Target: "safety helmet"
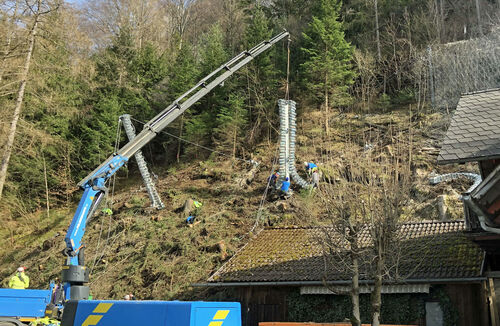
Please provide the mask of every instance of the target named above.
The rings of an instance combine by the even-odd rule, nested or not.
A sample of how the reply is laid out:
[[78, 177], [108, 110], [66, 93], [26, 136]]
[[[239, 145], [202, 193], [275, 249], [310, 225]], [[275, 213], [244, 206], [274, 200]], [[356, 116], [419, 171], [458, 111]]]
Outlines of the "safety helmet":
[[304, 166], [308, 166], [308, 162], [303, 162]]
[[124, 296], [124, 300], [130, 300], [130, 295], [128, 294]]
[[25, 270], [25, 268], [21, 266], [17, 268], [17, 272], [24, 272]]

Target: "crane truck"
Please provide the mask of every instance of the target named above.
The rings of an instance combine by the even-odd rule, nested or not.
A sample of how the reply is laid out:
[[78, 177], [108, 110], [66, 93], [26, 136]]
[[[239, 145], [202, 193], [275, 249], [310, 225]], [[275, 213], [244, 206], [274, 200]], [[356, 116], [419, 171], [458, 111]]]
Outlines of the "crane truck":
[[107, 159], [77, 185], [83, 189], [83, 194], [65, 237], [66, 248], [64, 250], [65, 262], [62, 268], [62, 277], [65, 300], [55, 300], [53, 292], [54, 285], [52, 282], [48, 290], [16, 289], [0, 289], [0, 326], [18, 326], [40, 317], [48, 316], [62, 318], [62, 326], [97, 326], [134, 325], [195, 326], [241, 326], [241, 317], [240, 304], [231, 302], [200, 302], [89, 300], [89, 275], [84, 263], [84, 248], [82, 241], [88, 221], [96, 211], [107, 192], [106, 183], [129, 159], [179, 116], [238, 70], [279, 41], [290, 35], [286, 30], [268, 40], [264, 41], [249, 50], [242, 52], [212, 72], [179, 97], [147, 123], [139, 134]]

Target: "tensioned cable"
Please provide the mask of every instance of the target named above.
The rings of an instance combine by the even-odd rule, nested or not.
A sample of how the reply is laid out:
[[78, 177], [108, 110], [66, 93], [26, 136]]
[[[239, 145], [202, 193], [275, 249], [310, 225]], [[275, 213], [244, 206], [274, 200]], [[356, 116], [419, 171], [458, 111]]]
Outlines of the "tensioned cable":
[[[266, 187], [260, 201], [259, 208], [257, 212], [255, 223], [248, 233], [250, 233], [254, 231], [258, 225], [261, 218], [261, 215], [265, 200], [266, 200], [270, 184], [271, 178], [269, 177], [267, 182]], [[291, 39], [288, 35], [287, 50], [287, 72], [286, 76], [285, 95], [285, 99], [289, 101], [289, 87], [290, 65], [290, 47]], [[271, 167], [271, 171], [269, 175], [272, 175], [279, 156], [279, 144], [280, 140], [278, 140], [277, 150], [275, 150], [275, 156]]]
[[[267, 196], [269, 189], [270, 181], [270, 177], [267, 182], [265, 190], [262, 197], [260, 201], [259, 208], [257, 213], [256, 220], [253, 226], [249, 232], [253, 232], [258, 225], [265, 200]], [[172, 134], [165, 131], [160, 131], [166, 134], [177, 139], [193, 145], [219, 154], [231, 158], [233, 157], [227, 154], [207, 147], [187, 140]], [[271, 167], [271, 171], [270, 176], [274, 170], [276, 163], [278, 159], [278, 152], [277, 150]], [[255, 164], [255, 161], [251, 160], [247, 160], [240, 158], [235, 158], [236, 159], [248, 163]], [[145, 123], [132, 117], [131, 116], [131, 120], [144, 125]]]
[[[102, 222], [100, 226], [100, 231], [97, 245], [96, 250], [96, 254], [93, 261], [92, 266], [89, 273], [92, 274], [97, 262], [101, 260], [104, 254], [104, 249], [100, 259], [97, 258], [99, 251], [100, 243], [102, 238], [103, 226]], [[111, 181], [111, 189], [112, 187], [111, 196], [110, 200], [106, 192], [106, 207], [109, 208], [110, 204], [109, 203], [113, 204], [115, 187], [116, 181], [116, 172]], [[117, 129], [114, 147], [114, 153], [118, 152], [121, 135], [121, 119], [118, 119]], [[105, 243], [105, 248], [108, 244], [111, 231], [111, 225], [112, 219], [110, 214], [105, 214], [109, 217], [109, 221], [107, 237]]]
[[[114, 153], [118, 152], [119, 146], [121, 135], [121, 123], [122, 123], [121, 119], [118, 119], [117, 131], [116, 136], [114, 149]], [[111, 201], [110, 199], [112, 205], [114, 199], [114, 195], [116, 180], [116, 172], [113, 176], [112, 182]], [[107, 200], [107, 206], [109, 203], [108, 198], [106, 198]]]
[[[261, 218], [261, 214], [265, 200], [266, 200], [268, 191], [269, 189], [271, 179], [269, 176], [268, 179], [265, 190], [261, 198], [261, 199], [257, 213], [255, 222], [253, 226], [248, 233], [249, 233], [253, 232], [258, 225]], [[278, 159], [279, 154], [279, 140], [277, 148], [278, 150], [275, 150], [275, 155], [271, 168], [271, 173], [268, 175], [272, 175], [274, 171], [274, 168]]]
[[291, 40], [290, 36], [288, 36], [287, 49], [287, 68], [286, 83], [285, 94], [285, 98], [288, 102], [289, 98], [289, 84], [290, 66], [290, 46]]
[[[232, 159], [234, 159], [245, 162], [251, 164], [256, 164], [257, 162], [253, 160], [249, 160], [237, 157], [233, 157], [233, 156], [210, 148], [190, 141], [170, 133], [166, 131], [162, 130], [160, 132], [175, 138], [182, 141], [190, 144], [204, 149]], [[131, 120], [142, 124], [145, 125], [146, 123], [144, 122], [131, 117]]]

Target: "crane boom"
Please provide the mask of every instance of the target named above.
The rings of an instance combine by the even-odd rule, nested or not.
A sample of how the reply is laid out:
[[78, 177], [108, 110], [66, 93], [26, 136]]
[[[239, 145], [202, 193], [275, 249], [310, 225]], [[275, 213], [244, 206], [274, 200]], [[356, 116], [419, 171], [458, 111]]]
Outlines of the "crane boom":
[[87, 222], [93, 214], [106, 194], [107, 190], [105, 186], [106, 181], [124, 165], [128, 160], [173, 121], [217, 86], [221, 84], [233, 74], [276, 43], [289, 35], [286, 30], [268, 40], [264, 41], [247, 51], [242, 52], [199, 81], [196, 85], [179, 97], [146, 124], [141, 132], [77, 184], [84, 190], [83, 194], [65, 238], [66, 246], [64, 253], [67, 257], [66, 263], [63, 267], [62, 279], [65, 284], [66, 299], [86, 299], [89, 294], [89, 288], [84, 284], [88, 282], [88, 273], [84, 265], [84, 260], [82, 240]]
[[250, 50], [244, 51], [224, 64], [201, 80], [193, 87], [178, 98], [171, 104], [147, 123], [141, 133], [111, 156], [90, 174], [79, 182], [78, 186], [83, 186], [102, 172], [103, 168], [112, 163], [116, 155], [128, 159], [149, 142], [161, 131], [186, 110], [207, 94], [214, 88], [222, 83], [234, 73], [277, 42], [289, 35], [286, 30], [267, 41], [264, 41], [259, 44]]

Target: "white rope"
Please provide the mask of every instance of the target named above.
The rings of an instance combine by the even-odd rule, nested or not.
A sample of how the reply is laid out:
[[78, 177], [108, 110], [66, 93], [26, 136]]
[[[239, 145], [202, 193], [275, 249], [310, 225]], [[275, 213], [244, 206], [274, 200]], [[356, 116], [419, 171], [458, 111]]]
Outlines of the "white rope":
[[[101, 223], [99, 236], [96, 248], [96, 254], [93, 261], [89, 274], [93, 274], [92, 273], [97, 263], [97, 262], [101, 260], [104, 254], [102, 254], [99, 259], [97, 258], [99, 251], [101, 240], [102, 240], [103, 224]], [[119, 144], [121, 135], [121, 119], [118, 119], [117, 129], [114, 147], [115, 154], [119, 148]], [[106, 207], [109, 208], [110, 202], [113, 203], [114, 199], [114, 193], [116, 181], [116, 173], [115, 173], [112, 180], [111, 184], [112, 190], [111, 199], [109, 199], [109, 195], [106, 193]], [[105, 247], [108, 244], [111, 230], [111, 215], [107, 215], [109, 216], [109, 222], [107, 238], [105, 242]], [[104, 253], [104, 249], [103, 252]]]
[[[270, 184], [271, 179], [269, 176], [268, 178], [265, 190], [260, 201], [259, 208], [256, 215], [256, 219], [254, 224], [253, 226], [248, 233], [250, 233], [254, 231], [258, 225], [261, 218], [261, 216], [265, 200], [266, 200]], [[268, 175], [272, 175], [274, 171], [275, 166], [278, 159], [279, 154], [279, 150], [275, 150], [275, 156], [271, 167], [271, 171]], [[279, 145], [277, 145], [277, 149], [279, 149]]]

